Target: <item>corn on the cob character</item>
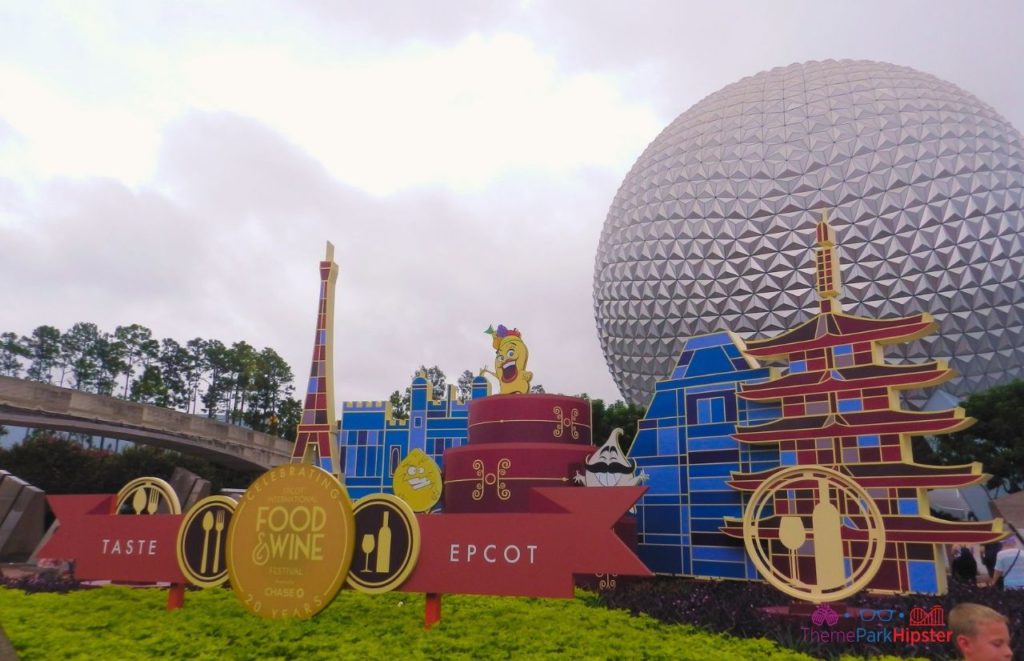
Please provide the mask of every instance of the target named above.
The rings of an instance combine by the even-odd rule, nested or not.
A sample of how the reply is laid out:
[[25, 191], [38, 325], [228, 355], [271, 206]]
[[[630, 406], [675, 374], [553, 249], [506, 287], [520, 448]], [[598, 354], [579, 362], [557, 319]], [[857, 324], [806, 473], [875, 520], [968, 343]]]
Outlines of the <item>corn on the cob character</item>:
[[482, 368], [480, 374], [489, 373], [499, 381], [500, 394], [521, 393], [528, 393], [533, 374], [525, 369], [528, 361], [528, 349], [522, 339], [520, 331], [516, 329], [509, 330], [503, 325], [499, 324], [496, 331], [493, 326], [484, 331], [492, 337], [492, 345], [496, 352], [494, 363], [495, 371]]

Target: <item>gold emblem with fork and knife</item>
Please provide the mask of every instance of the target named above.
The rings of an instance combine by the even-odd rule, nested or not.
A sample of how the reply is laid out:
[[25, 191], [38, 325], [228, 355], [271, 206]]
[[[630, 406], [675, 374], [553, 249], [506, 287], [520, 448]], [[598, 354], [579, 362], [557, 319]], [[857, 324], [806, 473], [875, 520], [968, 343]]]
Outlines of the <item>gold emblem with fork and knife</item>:
[[182, 571], [192, 584], [202, 587], [213, 587], [221, 585], [227, 580], [228, 576], [225, 548], [227, 529], [237, 504], [235, 500], [226, 496], [217, 495], [204, 498], [189, 510], [179, 530], [177, 548], [178, 560]]

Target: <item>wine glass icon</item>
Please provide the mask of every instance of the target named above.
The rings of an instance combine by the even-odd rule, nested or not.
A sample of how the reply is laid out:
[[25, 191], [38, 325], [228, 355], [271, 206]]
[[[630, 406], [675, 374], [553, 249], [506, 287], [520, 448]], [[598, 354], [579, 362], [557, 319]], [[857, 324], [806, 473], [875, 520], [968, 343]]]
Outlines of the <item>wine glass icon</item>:
[[788, 556], [790, 568], [790, 579], [797, 579], [797, 564], [795, 552], [803, 546], [807, 539], [806, 530], [800, 516], [783, 516], [780, 521], [779, 532], [779, 538], [784, 547], [788, 550]]
[[375, 539], [373, 534], [364, 534], [361, 541], [361, 548], [365, 556], [365, 566], [361, 573], [366, 573], [370, 571], [369, 567], [370, 555], [373, 551], [375, 547]]

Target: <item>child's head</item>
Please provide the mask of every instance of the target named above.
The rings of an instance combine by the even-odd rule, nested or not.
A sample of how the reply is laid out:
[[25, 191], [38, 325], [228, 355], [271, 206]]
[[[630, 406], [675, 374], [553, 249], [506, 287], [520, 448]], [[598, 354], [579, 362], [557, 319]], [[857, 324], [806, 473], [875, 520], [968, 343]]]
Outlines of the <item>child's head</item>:
[[953, 641], [966, 661], [1001, 661], [1013, 659], [1006, 617], [988, 607], [971, 603], [960, 603], [949, 612], [948, 623], [953, 635]]

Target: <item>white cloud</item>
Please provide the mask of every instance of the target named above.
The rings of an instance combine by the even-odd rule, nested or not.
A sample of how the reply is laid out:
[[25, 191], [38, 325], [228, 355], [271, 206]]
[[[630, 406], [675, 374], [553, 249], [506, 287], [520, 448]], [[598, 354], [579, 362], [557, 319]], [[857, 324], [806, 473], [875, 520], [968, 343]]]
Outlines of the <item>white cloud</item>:
[[54, 86], [46, 80], [14, 66], [0, 64], [0, 109], [4, 120], [21, 136], [18, 144], [6, 150], [0, 150], [0, 175], [23, 179], [45, 179], [58, 176], [92, 176], [111, 177], [130, 184], [138, 184], [151, 177], [160, 135], [160, 119], [137, 112], [133, 109], [105, 101], [80, 98]]
[[622, 99], [613, 80], [594, 74], [561, 75], [554, 60], [541, 54], [530, 40], [515, 35], [470, 36], [451, 49], [412, 45], [391, 56], [358, 61], [324, 62], [318, 50], [303, 53], [259, 46], [229, 49], [195, 56], [184, 67], [194, 103], [205, 110], [245, 109], [315, 155], [338, 179], [379, 195], [411, 187], [437, 185], [460, 191], [478, 189], [513, 171], [528, 170], [557, 175], [583, 167], [625, 167], [660, 125], [650, 110]]
[[421, 42], [352, 56], [324, 39], [308, 39], [282, 28], [271, 42], [228, 33], [221, 39], [178, 40], [175, 44], [120, 41], [124, 28], [109, 14], [92, 15], [78, 10], [61, 17], [74, 27], [76, 38], [87, 55], [67, 65], [78, 77], [38, 55], [17, 58], [0, 66], [0, 116], [25, 138], [21, 152], [0, 151], [0, 175], [42, 178], [104, 176], [135, 186], [152, 181], [162, 127], [191, 110], [235, 113], [259, 120], [311, 154], [337, 179], [379, 196], [426, 185], [462, 192], [482, 189], [510, 173], [529, 171], [555, 177], [584, 167], [626, 168], [662, 123], [646, 106], [624, 99], [614, 78], [591, 72], [562, 73], [556, 61], [524, 35], [472, 33], [450, 47]]

